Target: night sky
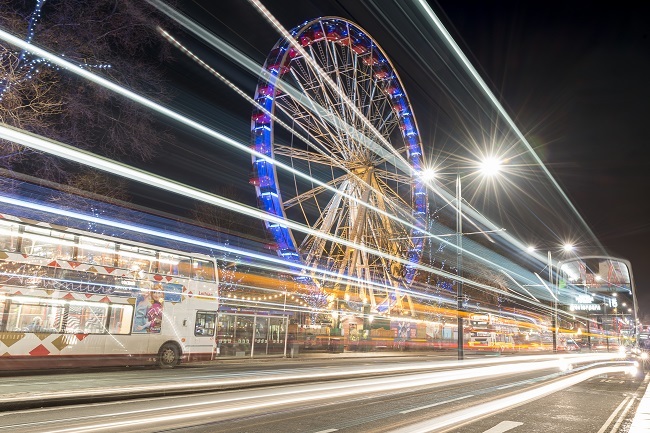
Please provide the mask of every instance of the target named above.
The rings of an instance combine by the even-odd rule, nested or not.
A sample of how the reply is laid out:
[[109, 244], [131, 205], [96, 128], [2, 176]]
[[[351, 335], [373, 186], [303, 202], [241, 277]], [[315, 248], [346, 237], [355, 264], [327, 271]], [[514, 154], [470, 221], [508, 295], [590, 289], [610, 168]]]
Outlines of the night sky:
[[611, 254], [631, 260], [641, 308], [641, 318], [650, 319], [650, 221], [648, 217], [650, 209], [650, 148], [647, 143], [650, 132], [650, 45], [647, 9], [632, 2], [618, 2], [614, 8], [587, 1], [555, 2], [488, 1], [463, 1], [453, 0], [432, 5], [442, 18], [468, 56], [506, 102], [510, 113], [529, 140], [540, 143], [539, 154], [595, 233]]
[[[586, 230], [549, 185], [540, 185], [529, 179], [540, 175], [521, 172], [512, 182], [527, 192], [534, 185], [535, 193], [545, 197], [538, 208], [520, 199], [499, 200], [498, 213], [491, 212], [496, 202], [483, 193], [483, 211], [524, 242], [533, 242], [548, 248], [564, 239], [574, 240], [581, 253], [602, 251], [631, 260], [641, 307], [641, 317], [650, 320], [649, 222], [650, 154], [646, 141], [650, 131], [650, 86], [650, 43], [648, 37], [648, 12], [631, 2], [618, 2], [616, 8], [598, 9], [594, 2], [582, 1], [430, 1], [430, 5], [554, 177], [602, 246], [588, 236], [570, 237]], [[415, 13], [414, 2], [328, 0], [314, 1], [268, 0], [263, 2], [287, 29], [318, 16], [339, 16], [356, 22], [372, 36], [391, 59], [409, 95], [425, 146], [432, 160], [468, 151], [453, 145], [463, 128], [471, 130], [475, 125], [461, 125], [460, 105], [469, 112], [479, 111], [467, 102], [479, 92], [465, 92], [460, 84], [469, 82], [442, 67], [447, 57], [438, 38]], [[197, 66], [179, 57], [169, 72], [184, 94], [175, 106], [241, 141], [249, 141], [251, 106]], [[262, 65], [279, 36], [251, 5], [243, 0], [205, 1], [182, 2], [182, 11]], [[218, 183], [239, 185], [244, 201], [255, 199], [247, 179], [251, 157], [222, 149], [218, 156], [210, 156], [205, 138], [194, 135], [178, 148], [188, 149], [188, 140], [197, 145], [193, 153], [162, 162], [159, 170], [177, 169], [178, 179], [207, 189]], [[204, 45], [186, 37], [188, 46], [252, 97], [257, 79]], [[505, 132], [497, 138], [509, 142], [518, 141]], [[457, 94], [461, 104], [453, 105], [451, 94]], [[487, 115], [481, 127], [490, 127]], [[198, 162], [198, 170], [187, 171]], [[516, 212], [526, 208], [527, 215]]]

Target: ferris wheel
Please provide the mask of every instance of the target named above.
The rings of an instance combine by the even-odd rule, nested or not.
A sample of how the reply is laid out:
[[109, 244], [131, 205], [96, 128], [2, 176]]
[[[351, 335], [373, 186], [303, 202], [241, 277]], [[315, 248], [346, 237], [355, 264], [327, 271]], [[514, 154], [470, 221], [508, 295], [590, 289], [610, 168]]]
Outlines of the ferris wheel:
[[[422, 148], [417, 127], [406, 92], [391, 62], [376, 42], [361, 28], [343, 18], [327, 17], [306, 22], [289, 32], [296, 42], [280, 39], [268, 56], [254, 97], [259, 106], [254, 110], [251, 123], [252, 148], [268, 158], [253, 157], [250, 183], [256, 187], [259, 208], [274, 216], [303, 223], [311, 229], [310, 233], [295, 232], [280, 224], [267, 222], [266, 227], [273, 237], [279, 256], [304, 270], [300, 278], [343, 297], [351, 305], [369, 305], [371, 311], [414, 310], [409, 293], [422, 253], [427, 205], [427, 192], [421, 177]], [[294, 169], [294, 174], [278, 169], [270, 157]], [[308, 179], [295, 173], [308, 174]]]

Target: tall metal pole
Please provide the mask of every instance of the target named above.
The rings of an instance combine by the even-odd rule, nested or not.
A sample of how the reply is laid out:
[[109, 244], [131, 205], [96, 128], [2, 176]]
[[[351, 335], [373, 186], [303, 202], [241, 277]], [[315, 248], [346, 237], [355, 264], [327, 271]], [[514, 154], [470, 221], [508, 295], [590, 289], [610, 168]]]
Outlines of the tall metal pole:
[[457, 242], [457, 273], [459, 278], [457, 281], [457, 323], [458, 333], [457, 342], [458, 360], [464, 360], [464, 341], [463, 318], [462, 314], [463, 308], [462, 257], [462, 205], [461, 182], [460, 172], [458, 171], [456, 181], [456, 197], [457, 207], [456, 220]]
[[602, 326], [603, 328], [603, 332], [605, 336], [606, 344], [606, 349], [608, 353], [610, 349], [609, 346], [609, 336], [608, 336], [606, 327], [607, 321], [607, 301], [603, 301], [604, 313], [604, 317]]
[[553, 353], [557, 353], [557, 339], [558, 323], [557, 311], [558, 307], [557, 302], [557, 287], [553, 281], [553, 267], [551, 251], [549, 249], [548, 254], [548, 261], [549, 281], [553, 288], [554, 297], [553, 301], [552, 324], [553, 331], [552, 340]]

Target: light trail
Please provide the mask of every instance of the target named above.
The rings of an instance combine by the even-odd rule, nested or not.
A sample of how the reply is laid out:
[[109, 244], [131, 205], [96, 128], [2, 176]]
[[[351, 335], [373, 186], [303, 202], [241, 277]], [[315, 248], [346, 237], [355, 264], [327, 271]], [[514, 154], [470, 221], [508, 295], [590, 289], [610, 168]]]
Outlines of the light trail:
[[[196, 245], [217, 250], [226, 253], [236, 254], [240, 255], [264, 262], [269, 262], [286, 267], [288, 264], [282, 259], [276, 256], [264, 255], [245, 250], [236, 249], [225, 245], [187, 237], [175, 234], [152, 229], [146, 227], [133, 225], [112, 220], [79, 213], [0, 195], [0, 202], [31, 209], [91, 222], [140, 233], [192, 245]], [[317, 271], [328, 275], [333, 278], [327, 281], [333, 281], [338, 278], [338, 274], [301, 265], [293, 265], [305, 271]], [[265, 270], [277, 271], [278, 270], [298, 276], [301, 275], [285, 268], [269, 268], [254, 264], [254, 266]], [[357, 283], [368, 283], [364, 280], [353, 277], [347, 277], [346, 281]], [[422, 293], [415, 293], [413, 294], [423, 299], [427, 299], [430, 296]], [[389, 287], [374, 283], [376, 287], [389, 289]]]
[[[325, 188], [340, 195], [340, 191], [304, 173], [254, 150], [249, 147], [154, 102], [97, 75], [78, 67], [71, 63], [40, 48], [25, 42], [1, 29], [0, 38], [20, 48], [25, 48], [57, 65], [94, 83], [104, 87], [155, 111], [247, 153], [263, 159], [273, 165]], [[344, 245], [374, 254], [421, 270], [425, 270], [419, 265], [397, 256], [392, 256], [343, 239], [329, 236], [320, 232], [309, 229], [301, 225], [302, 229], [298, 228], [297, 223], [284, 219], [274, 219], [271, 215], [253, 208], [243, 206], [231, 201], [211, 195], [218, 203], [214, 201], [207, 201], [207, 203], [226, 208], [252, 216], [249, 212], [259, 211], [258, 216], [253, 216], [264, 221], [274, 221], [281, 225], [319, 237], [338, 242]], [[374, 211], [378, 212], [412, 229], [423, 230], [386, 212], [370, 207]], [[459, 279], [453, 274], [431, 268], [430, 272], [453, 279]], [[10, 141], [15, 141], [19, 134], [16, 129], [14, 133], [6, 132], [5, 138]], [[81, 156], [76, 162], [87, 165], [92, 158]], [[37, 143], [33, 140], [26, 139], [20, 144], [32, 147]], [[368, 204], [346, 194], [346, 197], [368, 208]], [[52, 154], [47, 146], [39, 146], [39, 150]], [[224, 206], [228, 201], [242, 210], [235, 209]], [[65, 152], [59, 156], [70, 159], [71, 152]], [[205, 197], [209, 195], [193, 188], [195, 193], [202, 193]], [[111, 163], [108, 159], [102, 158], [106, 164]], [[198, 200], [206, 201], [194, 196], [188, 196]], [[465, 251], [469, 255], [474, 256], [471, 251]], [[444, 243], [453, 244], [441, 238]], [[9, 129], [4, 125], [3, 130]], [[476, 256], [481, 261], [481, 257]]]
[[543, 279], [536, 273], [534, 273], [537, 278], [539, 279], [542, 284], [551, 295], [554, 299], [555, 301], [559, 301], [559, 299], [557, 297], [551, 290]]
[[498, 100], [494, 95], [448, 32], [429, 5], [425, 0], [417, 0], [425, 16], [429, 18], [435, 30], [440, 34], [450, 47], [452, 52], [462, 64], [478, 86], [498, 111], [514, 133], [525, 146], [529, 154], [541, 169], [581, 223], [583, 227], [591, 236], [594, 241], [602, 248], [601, 244], [591, 229], [573, 204], [549, 171], [543, 162], [511, 118]]
[[[158, 32], [170, 43], [177, 48], [187, 56], [225, 84], [231, 89], [255, 108], [260, 110], [269, 116], [278, 124], [293, 134], [305, 143], [321, 154], [325, 154], [322, 150], [315, 147], [311, 141], [306, 137], [302, 135], [263, 106], [258, 103], [233, 83], [209, 65], [176, 39], [164, 29], [158, 27]], [[350, 174], [350, 171], [341, 164], [336, 165]], [[336, 160], [331, 161], [336, 162]]]
[[[222, 377], [212, 380], [201, 379], [190, 383], [183, 382], [179, 383], [168, 382], [151, 385], [140, 385], [109, 387], [98, 388], [92, 391], [98, 395], [105, 396], [122, 394], [126, 392], [159, 392], [189, 389], [200, 391], [217, 388], [221, 386], [246, 385], [287, 381], [297, 381], [305, 379], [326, 379], [364, 375], [422, 371], [423, 363], [401, 363], [397, 365], [392, 365], [352, 367], [348, 366], [344, 370], [332, 369], [308, 369], [304, 372], [296, 373], [292, 371], [265, 373], [258, 376], [238, 375], [234, 378]], [[550, 354], [546, 355], [529, 355], [516, 357], [502, 358], [468, 359], [461, 361], [447, 361], [427, 362], [426, 369], [431, 370], [444, 369], [443, 373], [447, 373], [449, 368], [462, 368], [461, 373], [472, 369], [463, 367], [474, 367], [493, 366], [495, 370], [485, 370], [497, 374], [504, 374], [509, 369], [504, 366], [522, 364], [518, 368], [525, 372], [527, 367], [533, 371], [538, 368], [552, 368], [560, 370], [562, 365], [570, 363], [577, 364], [610, 362], [618, 360], [618, 355], [614, 353], [597, 353], [595, 354], [576, 354], [563, 356]], [[33, 393], [28, 396], [30, 400], [40, 400], [44, 398], [69, 398], [88, 394], [89, 390], [66, 390], [64, 391]], [[6, 395], [0, 395], [0, 403], [9, 403], [16, 396]]]
[[[359, 379], [259, 390], [241, 391], [236, 394], [226, 394], [198, 402], [175, 404], [160, 404], [148, 409], [119, 411], [92, 416], [68, 417], [65, 421], [82, 423], [82, 425], [60, 428], [51, 425], [62, 422], [58, 420], [22, 423], [0, 427], [0, 431], [6, 429], [14, 430], [19, 428], [34, 429], [47, 428], [49, 433], [72, 433], [92, 430], [131, 429], [140, 426], [164, 424], [175, 422], [192, 421], [202, 418], [210, 418], [283, 405], [341, 398], [370, 393], [382, 393], [394, 391], [408, 391], [412, 389], [475, 379], [493, 378], [519, 373], [527, 373], [558, 368], [558, 360], [548, 356], [531, 362], [531, 357], [522, 357], [520, 363], [509, 360], [473, 360], [477, 367], [421, 373], [412, 373], [386, 377]], [[197, 391], [213, 385], [272, 382], [279, 379], [285, 381], [309, 379], [333, 378], [378, 372], [405, 372], [410, 368], [421, 369], [423, 364], [403, 365], [381, 367], [338, 370], [313, 371], [300, 374], [278, 374], [276, 378], [263, 375], [252, 378], [239, 376], [235, 378], [220, 378], [207, 384], [202, 381], [190, 389]], [[129, 392], [171, 391], [176, 387], [188, 387], [185, 383], [178, 384], [167, 382], [163, 384], [127, 387]], [[613, 371], [625, 371], [629, 366], [591, 369], [601, 375], [603, 370]], [[457, 361], [436, 363], [437, 368], [448, 368], [461, 363]], [[589, 377], [589, 370], [567, 378], [578, 376], [582, 378], [576, 382], [567, 381], [566, 383], [574, 384]], [[106, 392], [118, 392], [123, 394], [127, 389], [109, 388]], [[88, 390], [79, 390], [75, 394], [79, 396], [87, 395]], [[66, 396], [75, 396], [74, 392], [67, 391]], [[538, 388], [545, 390], [554, 383]], [[527, 396], [533, 390], [520, 394]], [[516, 396], [509, 399], [517, 402]], [[481, 366], [487, 363], [496, 365]]]
[[[268, 161], [268, 162], [293, 174], [306, 179], [331, 190], [333, 188], [305, 174], [254, 150], [230, 138], [135, 93], [75, 65], [34, 45], [28, 44], [5, 31], [0, 28], [0, 38], [11, 44], [27, 50], [73, 73], [78, 75], [162, 114], [245, 152]], [[394, 256], [359, 245], [336, 237], [332, 237], [285, 219], [275, 219], [278, 224], [322, 238], [335, 241], [417, 269], [425, 272], [429, 272], [449, 279], [459, 281], [491, 291], [495, 291], [494, 287], [464, 278], [460, 278], [455, 274], [411, 262], [401, 257]], [[269, 214], [192, 188], [193, 193], [187, 196], [218, 206], [223, 207], [267, 221], [275, 220]], [[503, 267], [498, 264], [490, 261], [468, 250], [462, 250], [465, 254], [498, 269]], [[385, 214], [390, 218], [413, 229], [422, 230], [390, 214]], [[455, 244], [443, 239], [437, 239], [436, 235], [430, 234], [434, 239], [458, 249]], [[76, 162], [88, 165], [88, 158], [82, 158]], [[403, 288], [402, 291], [419, 296], [422, 295]], [[168, 181], [167, 186], [175, 185], [181, 187], [179, 183]], [[41, 151], [50, 153], [46, 147], [41, 147]], [[206, 201], [198, 196], [205, 198], [211, 196], [210, 200]], [[382, 210], [371, 208], [375, 211], [382, 213]], [[334, 193], [341, 194], [338, 190], [334, 189]], [[29, 140], [20, 144], [26, 145]], [[353, 196], [348, 198], [357, 201]], [[156, 0], [148, 0], [156, 4]], [[15, 141], [5, 136], [8, 140]], [[316, 272], [323, 273], [320, 269]], [[106, 163], [111, 162], [105, 159]], [[360, 203], [365, 206], [368, 204]]]
[[[156, 175], [98, 156], [86, 151], [76, 149], [71, 146], [0, 124], [0, 137], [7, 140], [50, 154], [54, 155], [105, 171], [120, 176], [168, 191], [240, 213], [265, 221], [269, 221], [328, 240], [337, 242], [381, 257], [408, 265], [421, 271], [428, 272], [454, 280], [459, 280], [471, 285], [493, 291], [498, 290], [493, 287], [438, 269], [411, 262], [406, 259], [366, 247], [362, 245], [315, 230], [301, 224], [274, 216], [262, 211], [179, 183], [160, 176]], [[321, 273], [326, 271], [295, 264], [296, 267]], [[345, 277], [349, 280], [361, 282], [366, 280], [357, 278]], [[49, 211], [55, 214], [60, 213], [59, 209]], [[402, 291], [415, 294], [409, 290], [403, 289]], [[421, 298], [423, 293], [414, 293]]]
[[[258, 64], [215, 36], [183, 14], [159, 0], [146, 0], [154, 7], [198, 38], [226, 56], [255, 76], [268, 80], [271, 75]], [[501, 230], [495, 224], [476, 211], [470, 208], [463, 213], [463, 217], [471, 224], [476, 225], [472, 218], [479, 220], [493, 230]], [[427, 186], [444, 200], [449, 205], [456, 209], [453, 196], [441, 186], [438, 190], [430, 182], [426, 182]], [[502, 270], [503, 266], [488, 260], [463, 248], [463, 252], [489, 265]], [[278, 84], [281, 89], [295, 98], [297, 91], [279, 79]], [[458, 249], [457, 245], [430, 233], [425, 233], [431, 237], [453, 248]], [[526, 246], [518, 240], [506, 234], [509, 241], [519, 249], [523, 250]], [[372, 209], [380, 213], [382, 210]], [[395, 216], [389, 215], [392, 220]], [[366, 202], [361, 204], [367, 206]], [[351, 199], [356, 201], [355, 197]]]
[[505, 270], [501, 269], [501, 272], [505, 274], [513, 283], [523, 290], [529, 295], [537, 302], [539, 303], [540, 301], [529, 292], [531, 291], [529, 291], [519, 283], [507, 272]]
[[577, 373], [528, 391], [520, 392], [513, 395], [490, 402], [474, 406], [442, 416], [436, 417], [407, 427], [394, 430], [390, 433], [426, 433], [444, 430], [452, 426], [478, 420], [482, 417], [494, 414], [502, 410], [541, 398], [602, 374], [625, 373], [629, 371], [630, 366], [611, 366], [592, 369]]
[[[526, 362], [426, 373], [416, 373], [378, 378], [354, 379], [326, 383], [295, 385], [290, 387], [243, 391], [236, 394], [229, 393], [212, 397], [206, 396], [202, 401], [180, 404], [159, 400], [154, 408], [118, 410], [98, 415], [84, 416], [71, 416], [64, 419], [54, 419], [32, 422], [21, 422], [3, 426], [0, 430], [18, 430], [39, 431], [53, 433], [73, 433], [91, 430], [98, 431], [121, 429], [136, 429], [151, 425], [153, 429], [172, 423], [195, 423], [207, 418], [211, 420], [229, 418], [245, 412], [298, 403], [314, 403], [322, 400], [347, 398], [368, 393], [402, 392], [413, 389], [488, 378], [553, 369], [558, 365], [552, 361], [539, 361], [531, 364]], [[597, 368], [594, 374], [601, 374], [605, 369], [609, 372], [622, 371], [630, 367], [610, 367], [609, 369]], [[331, 377], [340, 377], [341, 372], [330, 371], [326, 373]], [[561, 381], [565, 387], [578, 382], [574, 380]], [[584, 380], [590, 376], [587, 370], [578, 376]], [[68, 427], [58, 427], [62, 421], [75, 424]], [[508, 400], [510, 405], [522, 400], [515, 397]], [[286, 380], [296, 375], [278, 374]], [[303, 374], [298, 378], [313, 379], [314, 376]], [[239, 376], [231, 381], [254, 379]], [[531, 398], [528, 394], [537, 390], [520, 393], [527, 398]], [[563, 389], [555, 385], [554, 390]], [[479, 409], [488, 405], [478, 405]], [[263, 376], [258, 379], [269, 379]]]

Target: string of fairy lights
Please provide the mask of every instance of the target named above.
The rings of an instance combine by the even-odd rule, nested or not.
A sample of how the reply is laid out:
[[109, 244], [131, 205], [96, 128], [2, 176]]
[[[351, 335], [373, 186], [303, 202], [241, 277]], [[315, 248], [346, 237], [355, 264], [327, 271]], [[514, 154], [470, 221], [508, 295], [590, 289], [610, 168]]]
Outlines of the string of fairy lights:
[[[8, 72], [6, 76], [0, 79], [0, 102], [2, 102], [7, 93], [12, 87], [25, 81], [33, 80], [40, 73], [42, 68], [45, 68], [59, 72], [62, 68], [45, 58], [34, 55], [28, 48], [22, 48], [17, 56], [16, 60], [12, 61], [11, 56], [17, 53], [14, 51], [7, 51], [0, 56], [0, 60], [9, 64], [14, 63], [13, 68], [13, 72]], [[24, 40], [27, 44], [31, 44], [36, 34], [39, 22], [42, 16], [42, 10], [46, 0], [37, 0], [33, 10], [28, 21], [28, 26]], [[66, 58], [71, 62], [80, 68], [90, 70], [107, 70], [113, 67], [108, 63], [88, 63], [84, 61], [77, 61], [67, 58], [64, 52], [60, 56]]]

